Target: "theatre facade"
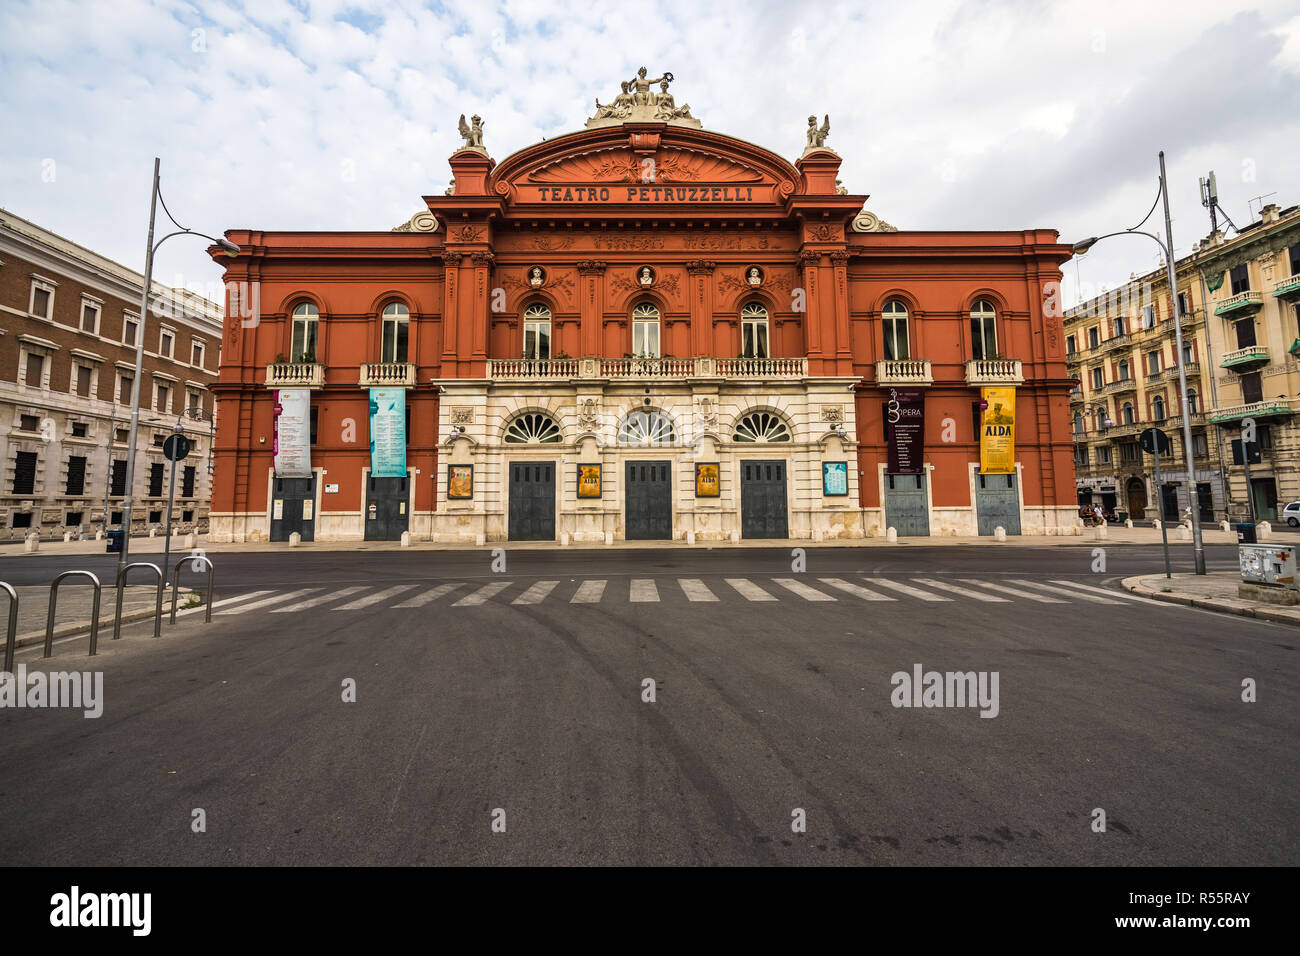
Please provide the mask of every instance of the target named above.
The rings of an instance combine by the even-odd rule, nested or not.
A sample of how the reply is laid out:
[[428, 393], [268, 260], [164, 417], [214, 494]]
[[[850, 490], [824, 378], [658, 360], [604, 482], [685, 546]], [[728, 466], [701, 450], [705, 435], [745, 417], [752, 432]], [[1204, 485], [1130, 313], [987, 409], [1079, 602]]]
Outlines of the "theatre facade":
[[670, 75], [650, 81], [643, 70], [578, 131], [526, 147], [498, 162], [487, 152], [479, 118], [459, 124], [466, 144], [449, 158], [454, 184], [395, 230], [367, 232], [226, 231], [242, 251], [235, 257], [211, 250], [225, 270], [228, 298], [220, 380], [212, 534], [214, 540], [400, 539], [473, 544], [522, 540], [601, 544], [622, 540], [850, 539], [879, 535], [1059, 534], [1077, 526], [1065, 349], [1056, 286], [1069, 251], [1052, 230], [954, 232], [895, 230], [866, 209], [867, 194], [839, 183], [841, 157], [827, 145], [829, 121], [810, 118], [796, 159], [705, 128], [667, 92]]

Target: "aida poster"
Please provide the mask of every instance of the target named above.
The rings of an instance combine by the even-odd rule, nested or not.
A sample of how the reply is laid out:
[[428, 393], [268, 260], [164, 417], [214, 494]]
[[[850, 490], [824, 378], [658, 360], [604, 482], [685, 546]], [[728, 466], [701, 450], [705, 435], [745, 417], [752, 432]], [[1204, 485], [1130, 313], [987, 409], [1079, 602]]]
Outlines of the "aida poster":
[[1015, 386], [983, 387], [982, 396], [984, 405], [981, 416], [980, 454], [981, 474], [1014, 474], [1015, 467]]

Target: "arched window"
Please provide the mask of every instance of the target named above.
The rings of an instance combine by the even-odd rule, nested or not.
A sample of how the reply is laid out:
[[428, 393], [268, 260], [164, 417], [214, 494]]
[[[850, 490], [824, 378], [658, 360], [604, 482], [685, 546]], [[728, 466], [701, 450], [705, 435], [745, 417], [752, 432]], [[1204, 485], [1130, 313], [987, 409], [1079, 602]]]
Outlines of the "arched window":
[[658, 308], [652, 303], [645, 302], [635, 305], [632, 315], [632, 354], [639, 358], [657, 358], [660, 354], [660, 314]]
[[905, 304], [899, 300], [891, 300], [885, 304], [882, 314], [885, 358], [889, 360], [910, 358], [908, 326], [908, 313]]
[[660, 411], [651, 409], [647, 410], [638, 409], [629, 413], [621, 426], [618, 438], [620, 444], [631, 445], [668, 445], [676, 442], [675, 430], [670, 419]]
[[788, 427], [778, 415], [768, 412], [750, 412], [737, 421], [732, 440], [739, 442], [790, 442], [792, 438]]
[[975, 302], [971, 311], [971, 324], [973, 359], [990, 359], [998, 357], [998, 351], [996, 331], [996, 311], [991, 303], [982, 299]]
[[1073, 417], [1073, 429], [1075, 434], [1078, 435], [1083, 434], [1084, 430], [1084, 419], [1081, 412], [1076, 412]]
[[1118, 364], [1118, 376], [1117, 381], [1126, 381], [1130, 379], [1130, 364], [1127, 359], [1121, 359]]
[[1163, 421], [1166, 416], [1164, 399], [1161, 396], [1157, 396], [1152, 399], [1151, 407], [1152, 411], [1152, 420], [1158, 422]]
[[525, 307], [523, 321], [524, 329], [523, 358], [527, 359], [542, 360], [549, 359], [551, 355], [551, 313], [548, 307], [538, 302]]
[[1133, 404], [1126, 402], [1122, 405], [1121, 414], [1121, 418], [1122, 424], [1134, 424], [1135, 420]]
[[753, 302], [744, 305], [741, 310], [742, 356], [748, 358], [770, 358], [769, 341], [769, 318], [767, 309], [761, 303]]
[[304, 302], [295, 306], [292, 313], [292, 333], [290, 361], [296, 363], [315, 363], [317, 350], [317, 332], [319, 312], [315, 304]]
[[1103, 408], [1095, 410], [1094, 415], [1094, 429], [1098, 431], [1104, 430], [1109, 417], [1107, 410]]
[[557, 443], [563, 441], [559, 425], [551, 415], [543, 413], [525, 413], [515, 418], [506, 428], [504, 442], [514, 444]]
[[407, 362], [408, 348], [409, 311], [405, 305], [399, 302], [390, 302], [382, 310], [382, 350], [381, 361], [387, 363], [403, 363]]
[[1187, 409], [1190, 414], [1196, 414], [1198, 411], [1198, 397], [1196, 391], [1193, 389], [1189, 389], [1187, 393]]

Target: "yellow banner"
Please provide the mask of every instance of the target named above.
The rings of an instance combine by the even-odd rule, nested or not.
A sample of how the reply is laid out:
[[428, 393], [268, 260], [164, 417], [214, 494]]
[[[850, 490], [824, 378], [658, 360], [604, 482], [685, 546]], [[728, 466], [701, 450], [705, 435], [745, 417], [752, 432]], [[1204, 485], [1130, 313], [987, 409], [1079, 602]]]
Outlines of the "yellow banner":
[[1015, 387], [983, 387], [982, 398], [987, 405], [981, 415], [980, 455], [981, 474], [1014, 474], [1015, 467]]

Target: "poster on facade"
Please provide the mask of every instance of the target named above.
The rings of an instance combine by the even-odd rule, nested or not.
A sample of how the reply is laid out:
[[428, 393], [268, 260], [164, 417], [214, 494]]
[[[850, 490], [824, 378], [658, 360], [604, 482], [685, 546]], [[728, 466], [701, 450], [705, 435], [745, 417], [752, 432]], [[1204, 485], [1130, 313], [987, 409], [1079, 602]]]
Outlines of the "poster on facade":
[[719, 467], [719, 463], [696, 463], [695, 470], [696, 497], [720, 497]]
[[828, 496], [846, 496], [848, 493], [847, 462], [823, 462], [823, 495]]
[[371, 477], [407, 477], [405, 419], [405, 390], [400, 388], [371, 388], [369, 401]]
[[921, 388], [890, 388], [885, 410], [888, 445], [888, 473], [900, 475], [917, 475], [922, 473], [924, 453], [924, 406], [925, 390]]
[[980, 454], [980, 474], [1014, 474], [1015, 468], [1015, 387], [983, 387], [982, 392], [984, 407], [981, 416]]
[[469, 499], [473, 497], [473, 465], [448, 465], [448, 474], [447, 497], [451, 499]]
[[578, 464], [578, 476], [577, 497], [582, 498], [600, 498], [602, 494], [602, 465], [598, 464]]
[[310, 457], [310, 389], [281, 389], [274, 392], [273, 429], [273, 457], [275, 476], [282, 478], [308, 478], [312, 476]]

